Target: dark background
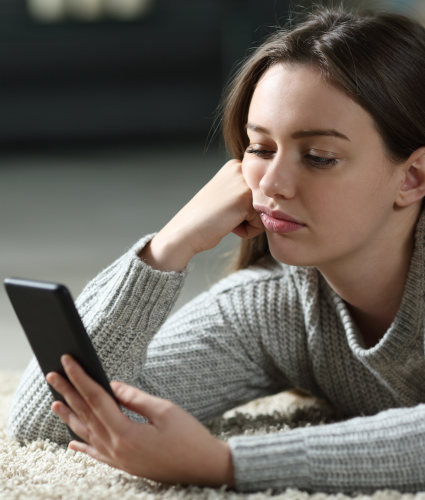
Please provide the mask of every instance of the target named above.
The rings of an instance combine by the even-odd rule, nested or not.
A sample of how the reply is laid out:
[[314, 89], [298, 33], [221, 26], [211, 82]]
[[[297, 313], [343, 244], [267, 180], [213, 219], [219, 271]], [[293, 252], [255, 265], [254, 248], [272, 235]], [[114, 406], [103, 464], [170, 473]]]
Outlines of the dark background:
[[75, 141], [79, 142], [165, 138], [205, 139], [211, 127], [222, 89], [235, 63], [243, 57], [246, 51], [268, 33], [270, 27], [287, 21], [289, 3], [285, 0], [153, 0], [151, 9], [142, 17], [131, 21], [116, 21], [107, 18], [92, 22], [82, 22], [72, 18], [53, 23], [38, 22], [29, 16], [26, 0], [0, 0], [0, 141], [2, 145]]

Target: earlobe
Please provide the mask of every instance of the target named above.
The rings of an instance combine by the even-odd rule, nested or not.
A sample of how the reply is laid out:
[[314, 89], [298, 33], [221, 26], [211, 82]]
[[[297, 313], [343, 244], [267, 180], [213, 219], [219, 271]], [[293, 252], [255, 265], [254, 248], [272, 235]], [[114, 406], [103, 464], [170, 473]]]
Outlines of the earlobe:
[[424, 147], [417, 150], [409, 159], [405, 168], [408, 168], [402, 180], [399, 192], [395, 201], [396, 205], [404, 207], [409, 206], [422, 199], [425, 195], [425, 147]]

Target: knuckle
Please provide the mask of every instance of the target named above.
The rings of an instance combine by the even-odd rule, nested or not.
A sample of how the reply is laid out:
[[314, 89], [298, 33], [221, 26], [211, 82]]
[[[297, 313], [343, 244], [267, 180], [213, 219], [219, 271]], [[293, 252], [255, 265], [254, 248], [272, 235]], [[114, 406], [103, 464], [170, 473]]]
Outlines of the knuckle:
[[121, 459], [122, 454], [120, 449], [114, 446], [113, 445], [109, 451], [109, 454], [112, 459], [117, 462]]
[[241, 163], [240, 161], [235, 159], [230, 159], [223, 167], [223, 169], [226, 169], [237, 170], [241, 168]]
[[171, 402], [165, 401], [164, 401], [160, 408], [158, 410], [158, 417], [162, 420], [167, 420], [173, 415], [175, 407]]
[[81, 436], [86, 442], [87, 443], [91, 444], [93, 441], [93, 436], [91, 431], [89, 430], [91, 429], [86, 429], [82, 436]]
[[55, 384], [55, 388], [60, 394], [65, 395], [63, 394], [68, 394], [69, 390], [68, 384], [64, 381], [60, 379]]
[[87, 402], [89, 406], [97, 406], [100, 402], [100, 396], [98, 393], [94, 392], [88, 392], [84, 397], [85, 401]]
[[111, 448], [109, 452], [111, 456], [114, 460], [119, 460], [123, 459], [126, 455], [126, 451], [130, 448], [128, 441], [121, 436], [115, 436], [111, 444]]
[[78, 410], [75, 411], [75, 412], [78, 418], [83, 424], [87, 424], [88, 422], [88, 418], [85, 411], [84, 411], [80, 409]]

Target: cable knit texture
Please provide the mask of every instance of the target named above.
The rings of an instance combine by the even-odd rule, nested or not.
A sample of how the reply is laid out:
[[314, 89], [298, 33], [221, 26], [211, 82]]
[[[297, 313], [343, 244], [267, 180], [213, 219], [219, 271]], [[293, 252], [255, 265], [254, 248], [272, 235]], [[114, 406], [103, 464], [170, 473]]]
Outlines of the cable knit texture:
[[[347, 420], [333, 424], [295, 429], [285, 433], [232, 437], [229, 441], [234, 462], [236, 489], [246, 492], [272, 488], [294, 487], [311, 491], [371, 492], [379, 488], [391, 488], [406, 492], [425, 489], [425, 438], [424, 275], [425, 217], [422, 213], [416, 228], [414, 250], [401, 306], [390, 328], [375, 347], [367, 349], [344, 303], [314, 267], [297, 267], [280, 264], [266, 268], [252, 267], [230, 275], [193, 300], [166, 321], [183, 285], [186, 273], [154, 271], [136, 256], [153, 235], [147, 236], [87, 285], [76, 304], [109, 379], [118, 379], [176, 403], [204, 423], [227, 410], [255, 398], [297, 387], [302, 388], [332, 404]], [[53, 398], [34, 358], [26, 370], [13, 399], [8, 421], [8, 433], [21, 441], [47, 438], [65, 444], [70, 440], [66, 427], [50, 409]], [[128, 411], [129, 416], [143, 423], [143, 419]]]

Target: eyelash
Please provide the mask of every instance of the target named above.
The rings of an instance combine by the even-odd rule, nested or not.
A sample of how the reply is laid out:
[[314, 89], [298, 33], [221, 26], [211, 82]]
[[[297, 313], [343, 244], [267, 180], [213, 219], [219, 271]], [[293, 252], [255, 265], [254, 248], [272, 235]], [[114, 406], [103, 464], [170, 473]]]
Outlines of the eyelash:
[[[324, 160], [322, 161], [314, 161], [308, 160], [313, 167], [318, 168], [324, 168], [338, 164], [338, 159], [329, 159], [313, 155], [306, 155], [305, 158], [308, 159], [313, 159]], [[271, 154], [271, 151], [265, 150], [258, 150], [251, 148], [246, 150], [246, 153], [253, 154], [261, 158], [265, 158], [266, 154]]]

